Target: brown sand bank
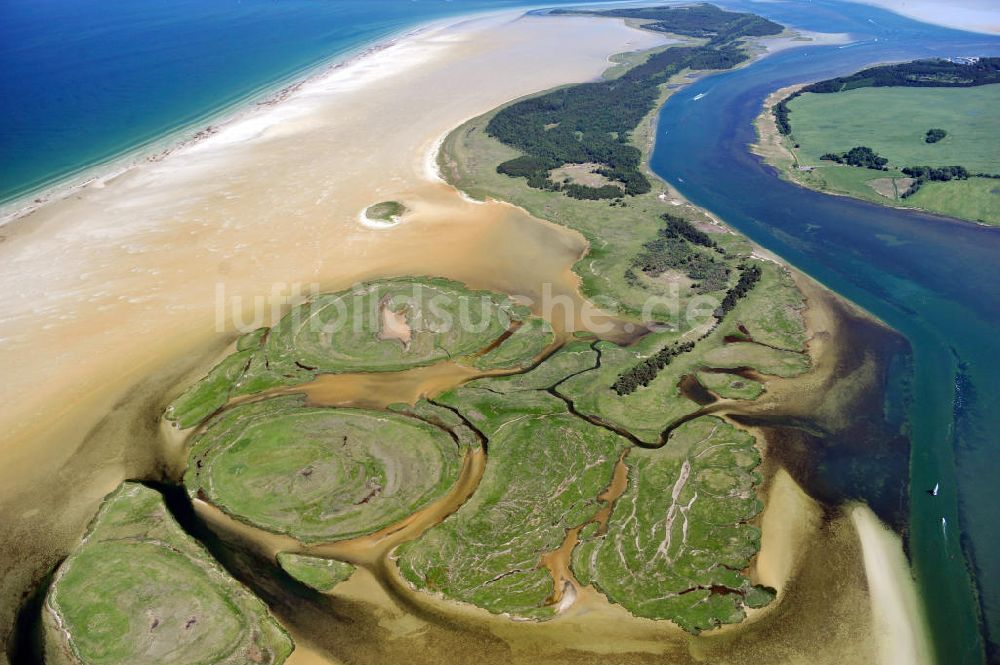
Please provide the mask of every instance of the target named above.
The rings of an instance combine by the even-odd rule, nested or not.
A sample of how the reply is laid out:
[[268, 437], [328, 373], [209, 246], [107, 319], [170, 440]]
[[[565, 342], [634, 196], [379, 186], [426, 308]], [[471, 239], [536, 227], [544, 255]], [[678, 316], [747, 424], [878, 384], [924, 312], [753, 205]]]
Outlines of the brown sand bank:
[[[35, 580], [67, 553], [104, 495], [126, 477], [155, 477], [163, 463], [155, 449], [160, 432], [155, 420], [172, 386], [200, 374], [235, 333], [230, 298], [243, 297], [244, 323], [252, 323], [254, 308], [277, 314], [295, 284], [335, 290], [369, 277], [432, 273], [531, 297], [543, 281], [579, 303], [575, 277], [568, 268], [585, 248], [582, 237], [539, 222], [505, 204], [474, 204], [428, 174], [426, 152], [451, 128], [514, 97], [559, 84], [593, 78], [608, 66], [609, 54], [654, 46], [662, 39], [612, 22], [589, 18], [553, 19], [507, 13], [438, 25], [300, 87], [280, 103], [265, 107], [162, 160], [143, 164], [106, 182], [99, 181], [5, 226], [0, 233], [0, 299], [0, 363], [4, 368], [0, 485], [0, 521], [5, 525], [0, 562], [4, 583], [0, 607], [0, 637], [6, 637], [16, 608]], [[410, 212], [392, 229], [372, 229], [358, 223], [361, 211], [384, 199], [402, 201]], [[219, 291], [224, 294], [223, 331], [217, 331]]]

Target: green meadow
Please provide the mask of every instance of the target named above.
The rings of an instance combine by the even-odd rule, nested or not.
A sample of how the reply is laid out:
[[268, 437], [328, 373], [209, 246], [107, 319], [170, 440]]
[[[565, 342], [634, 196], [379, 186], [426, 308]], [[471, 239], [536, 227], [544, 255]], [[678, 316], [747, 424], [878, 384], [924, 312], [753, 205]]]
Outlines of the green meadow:
[[[809, 165], [820, 164], [820, 156], [829, 152], [840, 153], [856, 146], [867, 146], [888, 159], [890, 167], [962, 165], [972, 172], [1000, 173], [1000, 153], [997, 143], [1000, 132], [1000, 84], [966, 88], [871, 87], [826, 94], [805, 93], [789, 102], [790, 120], [795, 141], [800, 145], [798, 152], [800, 162]], [[948, 136], [936, 143], [927, 143], [924, 139], [927, 129], [943, 128]]]
[[[892, 206], [913, 207], [961, 219], [1000, 226], [1000, 179], [974, 177], [964, 180], [924, 183], [914, 195], [902, 198], [912, 181], [899, 171], [906, 166], [963, 166], [971, 173], [1000, 174], [1000, 152], [997, 148], [997, 138], [1000, 134], [1000, 84], [964, 88], [867, 87], [835, 93], [805, 93], [788, 102], [792, 135], [783, 139], [786, 146], [794, 155], [794, 161], [780, 165], [793, 180], [810, 187]], [[841, 153], [857, 146], [867, 146], [889, 160], [888, 172], [842, 165], [819, 159], [825, 152]], [[924, 137], [930, 128], [944, 129], [947, 134], [941, 141], [927, 143]]]

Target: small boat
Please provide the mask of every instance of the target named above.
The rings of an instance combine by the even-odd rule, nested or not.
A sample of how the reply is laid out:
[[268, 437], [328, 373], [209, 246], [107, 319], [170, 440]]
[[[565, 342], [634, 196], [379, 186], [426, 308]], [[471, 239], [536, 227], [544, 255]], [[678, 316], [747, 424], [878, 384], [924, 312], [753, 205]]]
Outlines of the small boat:
[[701, 99], [707, 95], [707, 93], [700, 93], [694, 97], [692, 101], [697, 101]]
[[927, 493], [932, 496], [938, 496], [940, 485], [939, 483], [936, 483], [933, 489], [927, 490]]
[[941, 521], [942, 531], [942, 536], [947, 539], [947, 534], [946, 529], [947, 525], [946, 518], [942, 517]]

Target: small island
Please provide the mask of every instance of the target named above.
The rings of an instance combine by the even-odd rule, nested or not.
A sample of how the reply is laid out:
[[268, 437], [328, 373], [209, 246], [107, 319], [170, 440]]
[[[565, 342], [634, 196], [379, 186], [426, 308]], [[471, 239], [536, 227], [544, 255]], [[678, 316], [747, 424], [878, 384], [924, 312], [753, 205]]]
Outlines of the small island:
[[367, 208], [364, 212], [364, 216], [367, 221], [393, 225], [399, 222], [401, 217], [408, 210], [403, 204], [397, 201], [384, 201], [375, 204]]
[[757, 122], [759, 142], [755, 149], [787, 179], [810, 188], [894, 206], [911, 207], [984, 224], [1000, 225], [1000, 156], [995, 148], [996, 119], [995, 110], [1000, 103], [1000, 57], [927, 60], [869, 68], [851, 75], [784, 89], [772, 94]]

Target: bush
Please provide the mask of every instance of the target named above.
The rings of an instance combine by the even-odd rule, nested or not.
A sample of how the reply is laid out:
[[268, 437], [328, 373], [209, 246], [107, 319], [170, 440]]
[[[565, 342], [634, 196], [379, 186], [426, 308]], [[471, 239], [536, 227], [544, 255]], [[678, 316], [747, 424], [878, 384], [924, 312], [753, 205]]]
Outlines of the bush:
[[927, 131], [925, 137], [925, 142], [929, 144], [935, 143], [941, 140], [946, 137], [947, 133], [945, 130], [937, 128], [932, 128]]
[[847, 152], [843, 153], [826, 153], [819, 158], [822, 160], [827, 160], [851, 166], [881, 170], [887, 170], [888, 159], [880, 156], [870, 148], [863, 146], [859, 146], [851, 149]]

